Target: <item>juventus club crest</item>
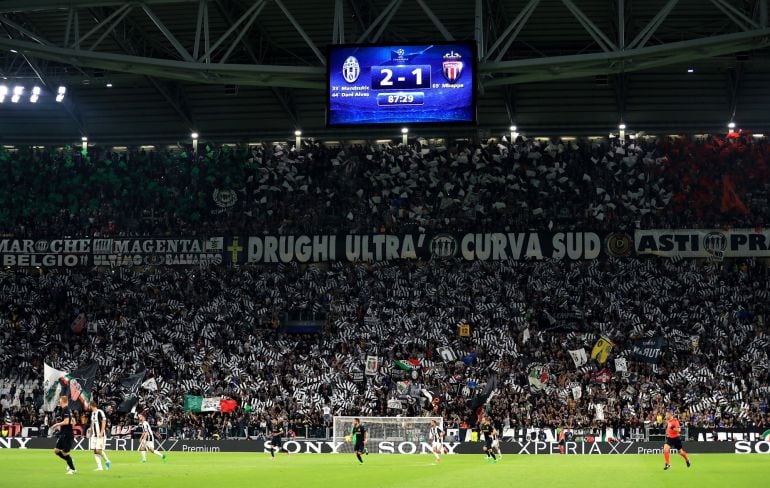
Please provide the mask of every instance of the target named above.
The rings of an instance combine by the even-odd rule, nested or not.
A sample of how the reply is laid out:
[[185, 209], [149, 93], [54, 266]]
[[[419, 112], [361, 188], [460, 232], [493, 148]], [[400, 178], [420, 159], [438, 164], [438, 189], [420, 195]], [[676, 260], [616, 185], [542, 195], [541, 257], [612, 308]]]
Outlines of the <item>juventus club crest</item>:
[[358, 78], [360, 74], [360, 66], [358, 60], [353, 56], [349, 56], [343, 64], [342, 71], [342, 75], [345, 81], [349, 84], [354, 83]]
[[459, 247], [456, 239], [452, 235], [446, 234], [439, 234], [432, 239], [429, 246], [431, 253], [434, 258], [447, 258], [454, 257], [457, 253]]
[[455, 83], [457, 79], [461, 76], [463, 65], [460, 54], [452, 51], [443, 55], [443, 73], [447, 81], [451, 83]]

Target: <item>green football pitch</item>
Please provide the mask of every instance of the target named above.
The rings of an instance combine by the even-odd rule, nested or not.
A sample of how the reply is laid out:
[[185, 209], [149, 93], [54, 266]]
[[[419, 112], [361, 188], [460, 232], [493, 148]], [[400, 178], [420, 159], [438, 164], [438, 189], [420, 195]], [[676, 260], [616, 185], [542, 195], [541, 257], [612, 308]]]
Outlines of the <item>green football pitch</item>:
[[0, 486], [25, 488], [48, 487], [101, 487], [182, 488], [213, 487], [218, 488], [264, 486], [272, 488], [289, 487], [434, 487], [438, 488], [487, 486], [502, 487], [673, 487], [724, 487], [733, 488], [769, 486], [770, 477], [770, 455], [701, 454], [691, 456], [694, 465], [689, 470], [679, 456], [672, 456], [672, 469], [664, 473], [662, 455], [544, 456], [507, 455], [496, 464], [488, 464], [482, 455], [464, 455], [446, 456], [437, 464], [430, 455], [368, 455], [361, 466], [351, 454], [297, 454], [289, 457], [283, 452], [273, 461], [268, 454], [228, 453], [193, 453], [169, 452], [166, 464], [150, 453], [147, 464], [140, 464], [140, 454], [136, 452], [111, 452], [112, 469], [96, 473], [93, 454], [77, 451], [73, 457], [78, 472], [71, 476], [65, 475], [66, 464], [50, 451], [2, 449], [0, 459], [4, 473], [0, 478]]

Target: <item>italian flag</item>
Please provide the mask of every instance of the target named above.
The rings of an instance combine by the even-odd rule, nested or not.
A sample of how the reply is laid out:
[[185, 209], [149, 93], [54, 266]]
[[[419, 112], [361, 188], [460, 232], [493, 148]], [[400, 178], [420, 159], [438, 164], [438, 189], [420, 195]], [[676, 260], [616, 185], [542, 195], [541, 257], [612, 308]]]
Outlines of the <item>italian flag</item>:
[[210, 397], [206, 397], [190, 395], [185, 395], [184, 406], [184, 410], [188, 412], [215, 412], [230, 413], [234, 411], [238, 405], [236, 401], [228, 398]]
[[410, 371], [414, 369], [418, 369], [421, 363], [419, 359], [412, 358], [410, 359], [401, 359], [395, 360], [394, 365], [399, 368], [405, 371]]

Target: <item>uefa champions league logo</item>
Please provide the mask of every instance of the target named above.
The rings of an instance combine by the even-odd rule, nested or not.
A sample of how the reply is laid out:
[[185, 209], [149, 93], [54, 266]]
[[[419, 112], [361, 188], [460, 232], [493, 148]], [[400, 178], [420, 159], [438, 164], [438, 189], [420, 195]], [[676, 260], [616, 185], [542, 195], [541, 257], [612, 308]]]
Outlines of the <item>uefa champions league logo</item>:
[[343, 64], [342, 69], [342, 75], [345, 81], [350, 84], [354, 83], [358, 78], [360, 74], [360, 66], [358, 60], [353, 56], [349, 56]]
[[404, 56], [406, 52], [403, 48], [399, 48], [391, 53], [391, 60], [395, 62], [400, 64], [405, 63], [409, 60]]

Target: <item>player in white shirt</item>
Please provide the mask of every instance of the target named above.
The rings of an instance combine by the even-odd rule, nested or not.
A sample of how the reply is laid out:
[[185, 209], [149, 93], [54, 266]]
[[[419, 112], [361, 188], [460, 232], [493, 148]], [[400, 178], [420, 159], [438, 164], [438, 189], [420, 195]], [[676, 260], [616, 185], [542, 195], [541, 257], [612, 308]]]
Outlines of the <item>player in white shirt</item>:
[[431, 420], [431, 426], [429, 432], [429, 439], [432, 443], [432, 449], [435, 456], [437, 462], [440, 462], [440, 454], [443, 448], [443, 440], [445, 435], [442, 429], [437, 424], [436, 420]]
[[142, 458], [142, 463], [147, 463], [146, 452], [147, 450], [160, 457], [165, 463], [166, 455], [155, 450], [154, 438], [154, 434], [150, 425], [143, 414], [139, 414], [139, 420], [141, 424], [142, 432], [140, 439], [139, 451], [140, 451]]
[[323, 419], [325, 423], [327, 426], [331, 425], [333, 419], [332, 414], [332, 410], [330, 406], [327, 403], [323, 405], [322, 409], [323, 415]]
[[111, 466], [111, 462], [107, 456], [105, 449], [106, 435], [106, 416], [103, 410], [99, 409], [96, 401], [92, 400], [89, 405], [91, 413], [91, 425], [89, 431], [90, 440], [89, 438], [90, 447], [93, 451], [97, 466], [96, 471], [103, 471], [101, 458], [104, 457], [106, 469], [109, 470]]

